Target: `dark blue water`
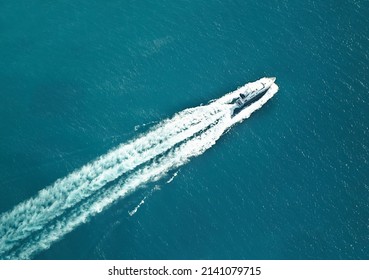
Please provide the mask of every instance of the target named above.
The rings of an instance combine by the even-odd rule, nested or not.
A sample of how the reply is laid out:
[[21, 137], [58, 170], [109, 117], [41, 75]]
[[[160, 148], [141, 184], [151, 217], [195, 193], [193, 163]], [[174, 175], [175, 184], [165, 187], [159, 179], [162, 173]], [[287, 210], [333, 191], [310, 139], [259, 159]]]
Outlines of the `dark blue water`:
[[[35, 195], [40, 190], [123, 142], [135, 137], [149, 127], [141, 125], [162, 120], [182, 110], [219, 97], [245, 83], [266, 76], [276, 76], [280, 91], [266, 105], [249, 119], [231, 129], [212, 148], [179, 169], [179, 173], [169, 185], [165, 183], [167, 178], [156, 183], [161, 189], [154, 192], [152, 184], [119, 201], [34, 257], [40, 259], [367, 259], [369, 251], [369, 52], [369, 1], [364, 1], [150, 1], [61, 1], [7, 1], [0, 4], [0, 213]], [[128, 215], [145, 196], [145, 202], [133, 216]]]

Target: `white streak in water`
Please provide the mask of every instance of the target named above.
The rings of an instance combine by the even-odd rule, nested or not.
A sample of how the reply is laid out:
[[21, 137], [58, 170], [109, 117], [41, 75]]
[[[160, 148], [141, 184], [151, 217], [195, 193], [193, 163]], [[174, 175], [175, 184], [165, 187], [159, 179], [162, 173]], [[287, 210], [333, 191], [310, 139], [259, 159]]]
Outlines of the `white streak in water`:
[[34, 254], [40, 251], [49, 248], [52, 244], [77, 227], [105, 209], [120, 198], [124, 197], [144, 184], [158, 180], [167, 174], [167, 172], [184, 164], [192, 157], [200, 155], [207, 149], [211, 147], [221, 135], [226, 127], [224, 119], [198, 136], [191, 139], [185, 142], [171, 151], [165, 156], [156, 162], [139, 169], [128, 177], [128, 178], [109, 188], [101, 195], [97, 197], [94, 201], [85, 203], [71, 215], [65, 218], [63, 217], [57, 221], [54, 225], [43, 231], [35, 238], [10, 255], [10, 259], [28, 259]]
[[121, 146], [69, 175], [63, 179], [56, 181], [53, 185], [42, 190], [37, 196], [26, 201], [18, 205], [12, 210], [4, 214], [0, 218], [0, 254], [11, 249], [21, 240], [28, 237], [34, 232], [43, 228], [43, 226], [55, 218], [63, 214], [65, 210], [70, 208], [91, 195], [108, 183], [116, 179], [126, 172], [134, 169], [140, 165], [157, 156], [211, 124], [215, 120], [219, 118], [223, 113], [219, 111], [219, 106], [212, 106], [210, 107], [202, 107], [192, 108], [179, 113], [169, 120], [164, 121], [158, 125], [151, 131], [137, 139]]
[[168, 184], [172, 182], [178, 174], [179, 172], [180, 171], [176, 171], [172, 176], [170, 179], [168, 179], [166, 183]]
[[148, 194], [144, 196], [144, 197], [140, 202], [133, 210], [129, 211], [128, 212], [129, 215], [132, 216], [137, 212], [139, 208], [143, 205], [148, 198], [151, 197], [154, 192], [160, 190], [160, 188], [157, 184], [154, 188], [152, 188]]
[[[188, 162], [190, 158], [200, 155], [214, 144], [225, 131], [236, 123], [247, 118], [269, 100], [279, 90], [275, 84], [270, 89], [262, 98], [243, 110], [233, 118], [230, 117], [230, 107], [228, 103], [237, 96], [242, 88], [224, 96], [208, 105], [190, 109], [178, 114], [170, 120], [162, 122], [151, 131], [130, 143], [121, 146], [71, 174], [63, 179], [59, 180], [52, 186], [41, 191], [38, 196], [20, 204], [0, 217], [0, 257], [6, 258], [25, 259], [29, 258], [34, 254], [48, 248], [56, 241], [90, 218], [108, 207], [120, 198], [125, 196], [144, 184], [159, 180], [170, 171]], [[103, 191], [102, 195], [94, 197], [93, 194], [108, 182], [116, 179], [127, 170], [134, 170], [137, 166], [139, 169], [117, 184]], [[141, 166], [140, 165], [167, 151], [169, 152], [154, 162]], [[72, 208], [71, 213], [67, 215], [62, 215], [67, 208]], [[72, 206], [86, 198], [88, 198], [77, 207]], [[11, 249], [16, 245], [21, 246], [12, 252]], [[43, 225], [52, 221], [51, 225], [44, 228]], [[29, 236], [25, 244], [20, 243]], [[121, 165], [129, 165], [128, 169]], [[213, 125], [204, 131], [211, 124]]]

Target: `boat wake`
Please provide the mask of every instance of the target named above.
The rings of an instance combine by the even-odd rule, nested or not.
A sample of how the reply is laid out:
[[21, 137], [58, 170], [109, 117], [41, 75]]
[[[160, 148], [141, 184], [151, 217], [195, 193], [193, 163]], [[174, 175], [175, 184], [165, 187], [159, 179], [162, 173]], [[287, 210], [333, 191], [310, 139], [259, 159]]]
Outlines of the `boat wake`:
[[152, 196], [154, 192], [161, 190], [160, 186], [156, 185], [155, 187], [150, 190], [148, 194], [145, 195], [139, 203], [139, 204], [135, 206], [133, 210], [129, 211], [128, 212], [129, 215], [132, 216], [137, 213], [138, 209], [143, 205], [148, 198]]
[[[230, 102], [238, 95], [242, 88], [228, 94], [206, 105], [188, 109], [178, 113], [171, 118], [159, 123], [146, 133], [127, 143], [121, 145], [95, 160], [40, 191], [35, 197], [21, 203], [0, 216], [0, 259], [28, 259], [43, 250], [47, 249], [54, 243], [83, 223], [87, 222], [91, 217], [102, 211], [119, 199], [126, 196], [145, 184], [157, 181], [165, 176], [169, 172], [185, 164], [193, 157], [200, 155], [213, 145], [225, 131], [235, 124], [247, 118], [264, 104], [279, 90], [274, 83], [261, 99], [244, 109], [236, 117], [231, 118], [232, 106]], [[142, 203], [133, 212], [137, 210]]]

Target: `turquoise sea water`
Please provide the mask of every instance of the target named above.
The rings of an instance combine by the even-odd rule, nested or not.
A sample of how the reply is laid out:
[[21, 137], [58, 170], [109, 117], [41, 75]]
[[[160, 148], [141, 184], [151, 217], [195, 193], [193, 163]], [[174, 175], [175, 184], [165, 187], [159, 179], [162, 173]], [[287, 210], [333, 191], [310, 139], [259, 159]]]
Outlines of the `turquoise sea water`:
[[263, 76], [276, 76], [280, 90], [266, 105], [242, 123], [235, 126], [222, 136], [212, 148], [159, 180], [118, 201], [33, 257], [37, 259], [368, 259], [369, 248], [369, 1], [363, 1], [197, 1], [64, 1], [1, 1], [0, 9], [0, 213], [8, 211], [54, 182], [119, 145], [144, 133], [153, 125], [186, 108], [198, 106]]

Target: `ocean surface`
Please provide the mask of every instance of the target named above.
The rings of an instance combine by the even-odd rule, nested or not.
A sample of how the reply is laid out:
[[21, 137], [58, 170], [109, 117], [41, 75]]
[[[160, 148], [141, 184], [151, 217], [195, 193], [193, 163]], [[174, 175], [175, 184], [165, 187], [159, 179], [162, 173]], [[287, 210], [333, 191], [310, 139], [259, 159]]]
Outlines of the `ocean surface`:
[[[29, 257], [35, 259], [369, 259], [369, 1], [312, 1], [275, 0], [259, 1], [132, 1], [41, 0], [35, 1], [0, 1], [0, 213], [14, 213], [1, 215], [0, 258], [20, 258], [20, 254], [34, 248]], [[167, 126], [154, 137], [145, 137], [179, 112], [184, 113], [173, 124], [188, 121], [186, 128], [194, 129], [193, 121], [208, 122], [211, 128], [194, 133], [191, 138], [177, 143], [171, 149], [111, 181], [100, 180], [101, 189], [95, 191], [87, 184], [88, 195], [82, 198], [81, 168], [114, 151], [120, 145], [141, 138], [167, 146], [172, 128]], [[242, 122], [226, 129], [210, 141], [205, 132], [218, 127], [223, 119], [221, 108], [216, 113], [197, 108], [263, 76], [276, 76], [279, 90], [264, 106]], [[120, 160], [96, 166], [95, 174], [87, 174], [88, 179], [111, 168], [121, 168]], [[126, 195], [114, 196], [130, 180], [138, 186]], [[132, 161], [141, 158], [144, 151], [130, 149]], [[190, 159], [185, 144], [199, 150]], [[56, 185], [60, 193], [38, 192]], [[158, 174], [148, 180], [142, 178], [154, 170]], [[102, 200], [107, 206], [102, 209], [93, 204]], [[73, 173], [72, 183], [56, 180], [69, 177]], [[186, 108], [195, 108], [193, 113], [183, 112]], [[178, 160], [182, 163], [163, 169]], [[43, 200], [38, 205], [31, 197]]]

